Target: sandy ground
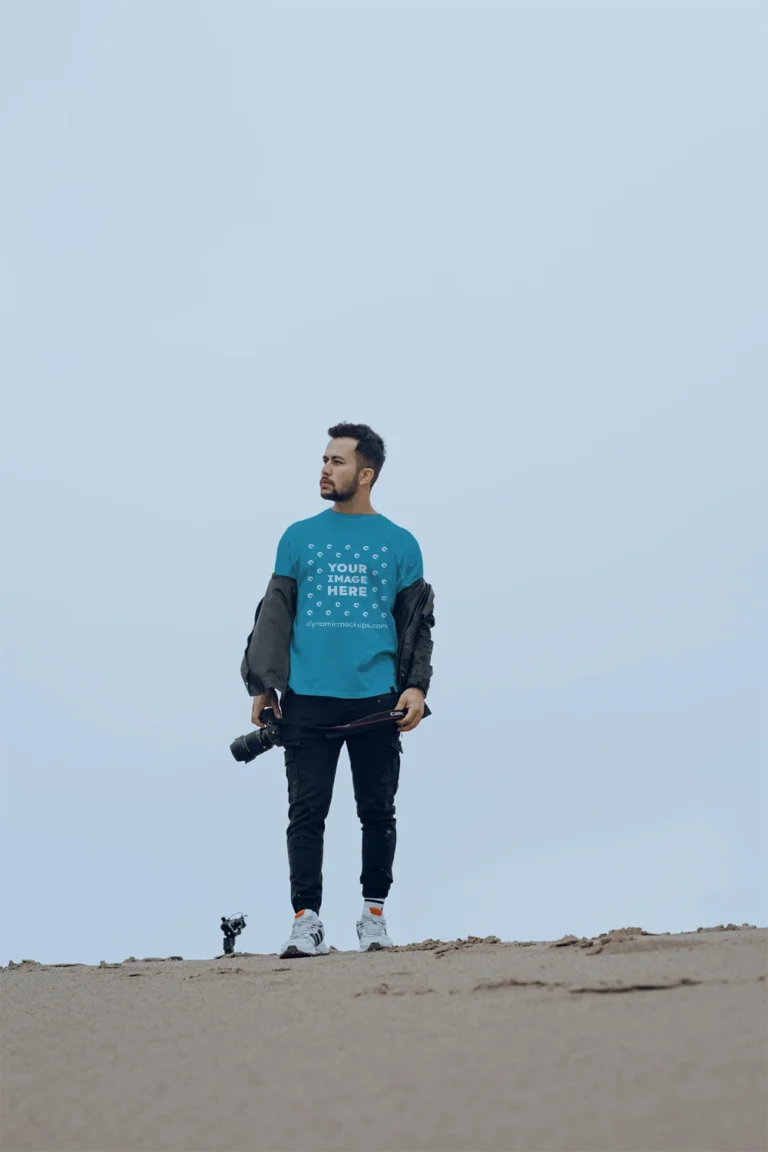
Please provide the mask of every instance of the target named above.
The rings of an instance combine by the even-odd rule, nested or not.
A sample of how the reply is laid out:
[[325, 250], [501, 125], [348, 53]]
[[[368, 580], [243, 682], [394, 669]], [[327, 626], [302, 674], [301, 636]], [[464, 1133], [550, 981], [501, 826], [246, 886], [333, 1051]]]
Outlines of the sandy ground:
[[506, 945], [490, 940], [418, 945], [381, 954], [334, 953], [327, 957], [287, 962], [272, 955], [239, 955], [211, 961], [131, 961], [99, 967], [22, 964], [2, 971], [2, 1152], [269, 1152], [325, 1150], [368, 1152], [603, 1152], [762, 1152], [768, 1148], [766, 930], [743, 929], [656, 937], [625, 929], [590, 941]]

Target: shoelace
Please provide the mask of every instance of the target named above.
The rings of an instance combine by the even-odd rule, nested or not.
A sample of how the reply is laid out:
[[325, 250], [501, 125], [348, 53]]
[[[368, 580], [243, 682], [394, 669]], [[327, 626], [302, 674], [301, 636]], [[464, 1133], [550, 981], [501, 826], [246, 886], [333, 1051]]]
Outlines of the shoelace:
[[370, 916], [361, 921], [361, 928], [368, 935], [381, 936], [386, 935], [386, 922], [383, 918], [377, 918]]

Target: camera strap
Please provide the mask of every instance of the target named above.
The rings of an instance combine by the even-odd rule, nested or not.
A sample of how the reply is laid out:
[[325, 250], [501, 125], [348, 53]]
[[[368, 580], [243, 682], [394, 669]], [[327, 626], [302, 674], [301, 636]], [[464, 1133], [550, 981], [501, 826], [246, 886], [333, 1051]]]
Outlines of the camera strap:
[[[394, 724], [404, 718], [407, 713], [405, 709], [394, 709], [371, 714], [345, 724], [332, 726], [314, 726], [298, 724], [283, 720], [282, 724], [292, 728], [324, 735], [328, 738], [336, 738], [354, 735], [388, 724]], [[429, 708], [425, 705], [424, 718], [431, 714]]]

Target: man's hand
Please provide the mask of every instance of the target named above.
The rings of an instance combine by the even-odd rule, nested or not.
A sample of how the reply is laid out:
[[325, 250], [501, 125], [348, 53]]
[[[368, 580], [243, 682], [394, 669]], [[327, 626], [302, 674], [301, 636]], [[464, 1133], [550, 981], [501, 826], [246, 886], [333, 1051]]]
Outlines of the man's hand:
[[270, 688], [268, 691], [253, 698], [252, 705], [251, 719], [253, 724], [260, 728], [265, 727], [260, 718], [261, 712], [266, 708], [271, 707], [274, 711], [275, 717], [280, 718], [282, 717], [276, 691]]
[[400, 710], [407, 709], [407, 714], [398, 724], [399, 732], [406, 732], [415, 729], [423, 718], [425, 706], [425, 697], [421, 689], [412, 687], [405, 690], [401, 695], [396, 707]]

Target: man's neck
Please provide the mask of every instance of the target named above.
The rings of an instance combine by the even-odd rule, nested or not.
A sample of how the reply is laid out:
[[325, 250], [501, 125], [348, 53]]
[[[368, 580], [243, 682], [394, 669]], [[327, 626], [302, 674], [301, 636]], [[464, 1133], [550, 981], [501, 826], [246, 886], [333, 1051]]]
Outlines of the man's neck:
[[333, 511], [341, 514], [354, 515], [375, 515], [377, 514], [372, 507], [369, 496], [362, 497], [356, 496], [349, 501], [333, 504]]

